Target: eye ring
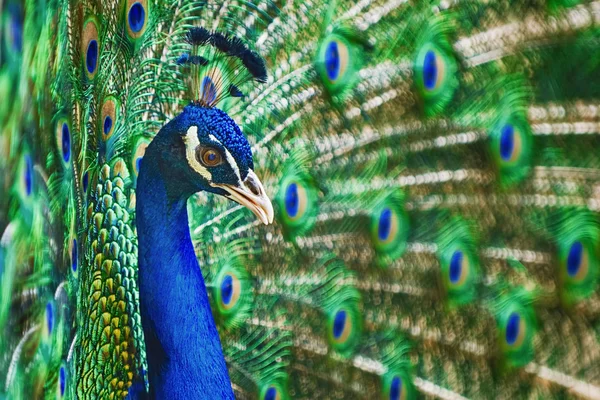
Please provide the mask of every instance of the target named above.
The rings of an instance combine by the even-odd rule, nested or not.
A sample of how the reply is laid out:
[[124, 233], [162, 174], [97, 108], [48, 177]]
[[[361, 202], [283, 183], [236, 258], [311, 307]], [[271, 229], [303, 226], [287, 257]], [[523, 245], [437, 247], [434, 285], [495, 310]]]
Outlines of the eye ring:
[[223, 162], [223, 158], [221, 154], [217, 149], [210, 147], [199, 147], [196, 153], [196, 157], [201, 164], [207, 167], [214, 167], [221, 164]]

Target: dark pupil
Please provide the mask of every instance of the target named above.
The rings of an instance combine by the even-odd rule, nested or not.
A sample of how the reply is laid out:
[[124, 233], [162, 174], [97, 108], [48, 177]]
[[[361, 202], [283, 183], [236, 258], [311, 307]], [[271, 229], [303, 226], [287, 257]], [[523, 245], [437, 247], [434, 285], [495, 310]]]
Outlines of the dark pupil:
[[270, 387], [266, 392], [264, 400], [275, 400], [277, 395], [277, 391], [274, 387]]
[[325, 57], [325, 62], [327, 74], [329, 79], [334, 80], [338, 78], [340, 67], [339, 51], [338, 50], [337, 42], [333, 41], [329, 43], [329, 44], [326, 50]]
[[461, 277], [462, 267], [463, 253], [460, 251], [455, 251], [452, 256], [450, 264], [449, 273], [449, 278], [452, 283], [457, 283]]
[[285, 199], [285, 204], [286, 210], [289, 216], [293, 218], [297, 216], [299, 208], [298, 188], [296, 183], [292, 183], [286, 188]]
[[137, 1], [131, 8], [129, 14], [129, 22], [131, 30], [135, 33], [137, 33], [141, 31], [144, 25], [145, 19], [145, 11], [143, 6]]
[[65, 124], [63, 124], [62, 129], [62, 143], [63, 161], [68, 162], [70, 158], [70, 134], [68, 126]]
[[73, 245], [71, 254], [72, 260], [72, 268], [73, 272], [77, 272], [78, 254], [77, 242], [75, 238], [73, 241]]
[[25, 184], [25, 188], [27, 196], [31, 195], [33, 187], [33, 167], [31, 158], [28, 155], [25, 159], [25, 178], [24, 176]]
[[87, 190], [89, 178], [88, 172], [84, 172], [86, 173], [83, 175], [82, 185], [83, 183], [83, 191], [86, 192], [87, 192]]
[[514, 127], [510, 124], [504, 125], [501, 131], [500, 144], [500, 153], [502, 160], [507, 161], [511, 158], [513, 153], [514, 147]]
[[64, 367], [61, 367], [59, 374], [60, 394], [63, 395], [64, 395], [66, 383], [66, 375]]
[[221, 285], [222, 297], [223, 302], [227, 305], [231, 302], [233, 291], [233, 280], [231, 276], [227, 275], [224, 279]]
[[512, 345], [516, 342], [519, 334], [520, 318], [519, 314], [515, 313], [511, 313], [508, 320], [505, 335], [507, 344]]
[[567, 270], [570, 277], [576, 276], [580, 268], [583, 256], [583, 246], [581, 242], [577, 241], [572, 244], [569, 252], [567, 260]]
[[392, 212], [390, 208], [385, 208], [381, 213], [378, 228], [378, 236], [380, 240], [387, 240], [389, 236], [391, 230], [392, 216]]
[[423, 75], [424, 85], [427, 90], [431, 90], [435, 88], [437, 82], [438, 76], [438, 71], [435, 53], [431, 50], [426, 53], [424, 61], [423, 71]]
[[393, 378], [390, 389], [390, 400], [399, 400], [402, 388], [402, 382], [401, 378], [397, 376]]
[[107, 135], [110, 131], [112, 128], [112, 119], [110, 116], [106, 116], [105, 120], [104, 121], [104, 134]]
[[345, 325], [346, 321], [346, 312], [343, 310], [341, 310], [337, 312], [335, 316], [333, 330], [333, 334], [336, 339], [340, 338], [344, 330]]
[[47, 327], [49, 332], [51, 333], [53, 328], [53, 309], [51, 304], [49, 302], [46, 306], [47, 320]]
[[12, 7], [9, 6], [10, 22], [10, 28], [12, 35], [12, 46], [15, 51], [20, 51], [22, 47], [22, 35], [23, 25], [21, 11], [16, 6]]
[[204, 163], [208, 165], [215, 165], [219, 162], [218, 155], [214, 150], [208, 150], [204, 155]]
[[88, 45], [86, 63], [87, 71], [91, 74], [95, 72], [98, 55], [98, 44], [96, 40], [91, 40]]

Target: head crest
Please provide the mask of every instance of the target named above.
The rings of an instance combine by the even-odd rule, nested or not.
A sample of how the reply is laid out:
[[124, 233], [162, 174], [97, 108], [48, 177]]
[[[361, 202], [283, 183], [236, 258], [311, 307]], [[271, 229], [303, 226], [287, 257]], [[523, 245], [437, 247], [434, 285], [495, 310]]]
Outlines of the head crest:
[[267, 81], [267, 73], [264, 60], [255, 52], [249, 49], [241, 39], [224, 35], [218, 32], [211, 32], [201, 27], [190, 28], [186, 36], [186, 42], [191, 45], [190, 51], [181, 55], [177, 60], [177, 64], [189, 68], [188, 75], [189, 79], [188, 88], [190, 92], [190, 97], [197, 103], [205, 107], [211, 108], [227, 97], [244, 97], [240, 87], [252, 80], [263, 83]]

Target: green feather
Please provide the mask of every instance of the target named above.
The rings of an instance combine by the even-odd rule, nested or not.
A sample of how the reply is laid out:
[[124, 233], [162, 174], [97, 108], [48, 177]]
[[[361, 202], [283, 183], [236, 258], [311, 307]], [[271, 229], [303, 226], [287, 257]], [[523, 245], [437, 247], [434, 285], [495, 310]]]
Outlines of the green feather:
[[599, 266], [598, 243], [600, 236], [600, 229], [598, 223], [597, 216], [586, 210], [573, 210], [561, 216], [555, 229], [554, 239], [557, 246], [557, 280], [562, 299], [567, 306], [572, 305], [588, 298], [594, 293], [597, 287]]
[[500, 82], [502, 97], [498, 105], [493, 122], [489, 128], [489, 143], [491, 155], [500, 176], [500, 182], [504, 185], [513, 185], [523, 180], [529, 172], [531, 167], [534, 145], [530, 127], [525, 114], [524, 105], [528, 90], [523, 88], [521, 79], [509, 79]]
[[311, 230], [315, 223], [316, 216], [318, 212], [318, 195], [317, 188], [314, 183], [314, 179], [310, 173], [309, 166], [309, 154], [300, 148], [291, 154], [284, 167], [284, 171], [279, 186], [279, 190], [275, 201], [279, 208], [278, 217], [282, 224], [286, 237], [290, 240], [305, 234]]
[[523, 289], [516, 289], [503, 293], [495, 300], [494, 308], [494, 312], [497, 328], [497, 338], [499, 351], [503, 356], [503, 363], [509, 367], [522, 367], [534, 359], [535, 352], [534, 341], [537, 330], [537, 321], [535, 311], [532, 306], [532, 298], [531, 294]]
[[322, 83], [329, 94], [341, 98], [348, 94], [348, 91], [352, 90], [359, 81], [358, 73], [364, 64], [365, 54], [370, 48], [368, 40], [352, 29], [340, 25], [335, 27], [321, 40], [314, 64]]
[[438, 248], [437, 252], [439, 261], [441, 266], [440, 275], [442, 286], [451, 305], [459, 305], [469, 303], [475, 300], [477, 295], [477, 286], [479, 279], [479, 262], [476, 243], [470, 230], [469, 224], [465, 221], [459, 218], [455, 218], [442, 228], [438, 238]]
[[381, 398], [386, 400], [390, 399], [405, 400], [416, 399], [417, 393], [413, 381], [413, 371], [409, 356], [409, 352], [411, 347], [407, 340], [402, 336], [394, 332], [387, 332], [379, 345], [379, 353], [386, 371], [381, 377], [382, 385]]
[[405, 251], [408, 235], [410, 231], [410, 224], [408, 216], [404, 208], [404, 195], [398, 191], [382, 195], [373, 208], [371, 216], [371, 240], [376, 251], [378, 263], [383, 266], [387, 265], [401, 256]]
[[217, 306], [217, 310], [222, 319], [222, 322], [225, 327], [234, 327], [240, 325], [248, 317], [251, 312], [253, 303], [252, 286], [250, 276], [244, 267], [244, 263], [239, 258], [239, 257], [230, 256], [219, 259], [219, 269], [212, 284], [207, 284], [208, 287], [212, 286], [213, 291], [214, 301]]
[[448, 38], [452, 26], [450, 22], [441, 18], [433, 18], [419, 38], [414, 63], [414, 80], [417, 91], [420, 95], [425, 115], [430, 116], [437, 115], [444, 111], [452, 99], [458, 87], [459, 83], [457, 76], [458, 69], [453, 50]]

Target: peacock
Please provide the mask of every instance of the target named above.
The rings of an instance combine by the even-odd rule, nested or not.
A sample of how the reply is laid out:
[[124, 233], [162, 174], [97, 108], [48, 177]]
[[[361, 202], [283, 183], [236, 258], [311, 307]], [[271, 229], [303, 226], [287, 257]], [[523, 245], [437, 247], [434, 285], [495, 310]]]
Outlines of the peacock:
[[0, 0], [0, 399], [418, 399], [600, 399], [600, 1], [583, 0]]

